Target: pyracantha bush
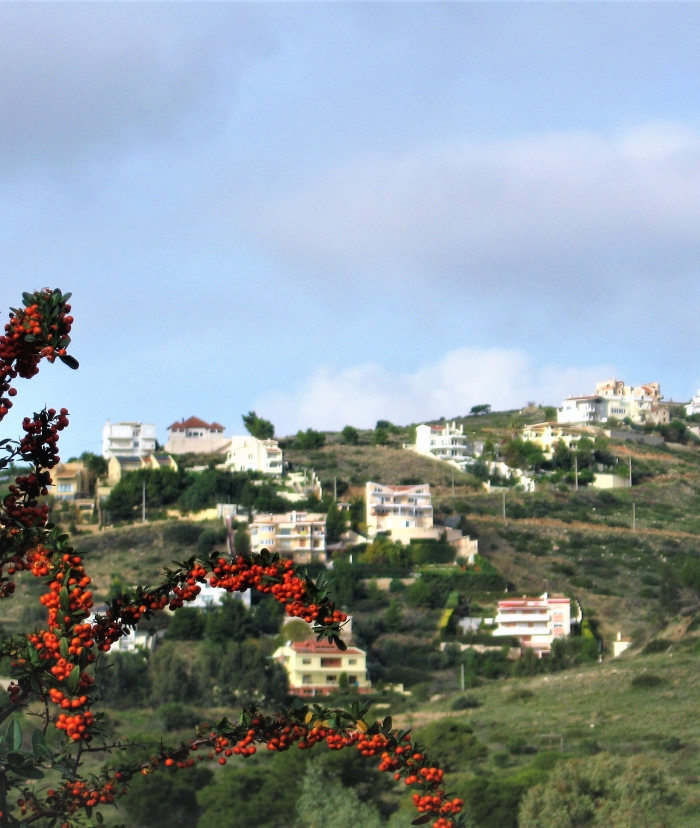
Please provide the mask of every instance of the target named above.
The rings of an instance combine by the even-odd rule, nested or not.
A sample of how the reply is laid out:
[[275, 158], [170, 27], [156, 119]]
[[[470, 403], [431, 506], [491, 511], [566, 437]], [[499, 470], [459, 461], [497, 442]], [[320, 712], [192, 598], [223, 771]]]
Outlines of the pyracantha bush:
[[[414, 790], [413, 801], [418, 813], [414, 825], [432, 821], [435, 828], [455, 828], [463, 824], [462, 801], [447, 793], [442, 770], [412, 738], [410, 732], [394, 729], [391, 720], [370, 721], [367, 705], [356, 701], [346, 709], [331, 709], [318, 704], [307, 705], [299, 701], [271, 716], [251, 706], [242, 710], [238, 722], [223, 721], [199, 728], [191, 738], [169, 747], [164, 745], [146, 761], [126, 763], [116, 761], [125, 745], [110, 739], [101, 714], [91, 712], [99, 698], [94, 678], [101, 656], [141, 621], [167, 608], [175, 611], [196, 599], [204, 582], [229, 593], [256, 590], [284, 603], [287, 614], [313, 624], [316, 635], [345, 650], [340, 631], [347, 616], [335, 607], [322, 580], [313, 581], [293, 563], [267, 551], [255, 556], [236, 554], [193, 557], [164, 572], [160, 584], [136, 588], [113, 599], [104, 614], [94, 614], [90, 579], [82, 560], [59, 529], [51, 524], [45, 499], [52, 484], [51, 470], [59, 462], [58, 435], [68, 424], [68, 410], [47, 409], [24, 419], [22, 440], [0, 440], [0, 469], [18, 460], [32, 470], [16, 478], [0, 508], [0, 598], [12, 597], [17, 573], [28, 571], [46, 586], [39, 599], [47, 614], [43, 628], [0, 644], [0, 656], [12, 666], [8, 703], [0, 712], [0, 723], [24, 706], [39, 703], [41, 725], [27, 738], [13, 718], [0, 736], [0, 826], [39, 824], [64, 828], [104, 823], [99, 806], [111, 805], [128, 793], [130, 781], [138, 774], [185, 771], [198, 761], [226, 763], [231, 756], [250, 757], [262, 746], [268, 751], [285, 751], [294, 746], [306, 750], [323, 741], [333, 750], [351, 748], [379, 761], [378, 767]], [[0, 420], [6, 416], [16, 393], [12, 380], [36, 376], [42, 358], [77, 368], [79, 363], [67, 353], [72, 322], [68, 294], [46, 289], [23, 295], [24, 308], [13, 309], [0, 342]], [[87, 774], [83, 763], [87, 752], [105, 754], [105, 764], [97, 774]]]

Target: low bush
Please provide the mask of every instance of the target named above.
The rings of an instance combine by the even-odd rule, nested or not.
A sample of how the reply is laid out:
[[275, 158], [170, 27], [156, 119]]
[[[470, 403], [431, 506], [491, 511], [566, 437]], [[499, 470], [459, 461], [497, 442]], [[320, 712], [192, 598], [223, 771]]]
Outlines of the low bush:
[[666, 683], [666, 681], [663, 677], [656, 674], [648, 673], [643, 673], [634, 677], [631, 682], [631, 687], [637, 689], [656, 688]]
[[667, 639], [658, 638], [650, 641], [646, 644], [642, 651], [642, 654], [654, 654], [666, 651], [672, 646], [673, 642]]
[[456, 711], [468, 709], [472, 709], [480, 707], [483, 703], [473, 696], [467, 695], [459, 696], [454, 699], [451, 704], [451, 710]]

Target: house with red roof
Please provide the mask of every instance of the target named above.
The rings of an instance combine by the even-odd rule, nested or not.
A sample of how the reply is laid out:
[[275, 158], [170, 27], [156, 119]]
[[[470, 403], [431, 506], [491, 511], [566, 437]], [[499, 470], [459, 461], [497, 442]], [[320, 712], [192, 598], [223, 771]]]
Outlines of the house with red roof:
[[370, 692], [371, 684], [366, 671], [366, 652], [358, 647], [350, 646], [344, 651], [339, 650], [336, 646], [325, 641], [319, 642], [312, 638], [301, 642], [289, 641], [274, 652], [272, 658], [284, 666], [288, 677], [290, 693], [294, 695], [305, 696], [327, 695], [339, 689], [341, 676], [345, 675], [349, 688], [356, 688], [361, 694]]
[[225, 437], [225, 427], [216, 422], [208, 423], [196, 417], [192, 416], [172, 424], [167, 428], [168, 440], [165, 446], [165, 451], [174, 454], [201, 453], [225, 453], [230, 445], [230, 438]]

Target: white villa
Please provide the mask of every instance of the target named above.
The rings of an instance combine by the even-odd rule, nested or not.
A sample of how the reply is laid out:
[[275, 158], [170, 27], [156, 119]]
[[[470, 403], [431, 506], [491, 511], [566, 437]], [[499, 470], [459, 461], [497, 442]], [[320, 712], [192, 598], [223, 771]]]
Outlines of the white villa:
[[117, 456], [128, 457], [140, 457], [156, 451], [156, 424], [137, 422], [125, 422], [113, 423], [108, 420], [102, 431], [102, 456], [107, 459]]
[[598, 424], [608, 422], [611, 417], [620, 420], [628, 418], [634, 423], [640, 424], [646, 422], [668, 422], [669, 414], [667, 405], [663, 403], [659, 383], [654, 382], [634, 387], [625, 385], [623, 381], [614, 379], [597, 383], [595, 394], [567, 397], [558, 413], [558, 422], [573, 424]]
[[497, 628], [493, 632], [493, 637], [518, 637], [522, 648], [530, 648], [540, 657], [550, 654], [553, 641], [557, 638], [569, 636], [571, 629], [571, 603], [569, 598], [561, 595], [550, 595], [545, 593], [539, 597], [528, 597], [516, 598], [499, 601], [496, 619]]
[[350, 645], [345, 651], [341, 651], [333, 644], [310, 639], [302, 642], [288, 642], [275, 651], [272, 658], [283, 665], [288, 675], [290, 693], [300, 696], [328, 695], [338, 689], [341, 675], [345, 673], [350, 687], [357, 688], [360, 693], [369, 693], [371, 686], [366, 670], [366, 651]]
[[281, 476], [284, 470], [283, 453], [275, 439], [259, 439], [249, 435], [231, 437], [226, 457], [223, 467], [231, 471], [255, 471], [276, 476]]
[[699, 387], [697, 393], [685, 407], [686, 409], [687, 416], [691, 416], [695, 414], [700, 414], [700, 389]]
[[210, 424], [196, 417], [192, 416], [186, 420], [174, 423], [168, 427], [168, 440], [165, 446], [165, 451], [174, 454], [199, 453], [221, 453], [227, 449], [230, 442], [229, 438], [225, 437], [225, 427], [215, 422]]
[[580, 427], [551, 422], [544, 422], [525, 426], [522, 433], [522, 439], [536, 444], [542, 449], [546, 457], [550, 458], [556, 446], [560, 441], [564, 443], [568, 449], [572, 449], [580, 439], [585, 438], [594, 439], [596, 429], [587, 430]]
[[416, 427], [416, 441], [414, 445], [408, 447], [420, 454], [450, 463], [463, 471], [465, 466], [473, 460], [467, 438], [464, 434], [463, 426], [458, 426], [454, 422], [434, 425], [422, 424]]

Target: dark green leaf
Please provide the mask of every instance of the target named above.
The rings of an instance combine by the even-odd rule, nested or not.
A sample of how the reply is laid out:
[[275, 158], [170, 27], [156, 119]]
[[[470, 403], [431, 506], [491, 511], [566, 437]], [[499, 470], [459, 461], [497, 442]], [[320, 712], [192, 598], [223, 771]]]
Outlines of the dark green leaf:
[[64, 614], [68, 614], [70, 611], [70, 602], [68, 589], [64, 586], [60, 591], [59, 595], [60, 607], [61, 610]]
[[421, 825], [427, 823], [434, 816], [430, 814], [424, 814], [419, 817], [413, 820], [411, 824], [414, 825]]
[[43, 771], [38, 767], [32, 765], [28, 765], [20, 768], [12, 768], [13, 772], [22, 777], [29, 779], [42, 779], [45, 775]]
[[34, 304], [34, 295], [27, 292], [23, 292], [22, 296], [24, 307], [28, 307]]
[[392, 728], [392, 719], [389, 715], [384, 719], [383, 724], [383, 726], [386, 731], [390, 731]]
[[73, 292], [69, 292], [62, 295], [62, 302], [67, 303], [71, 297]]
[[31, 343], [36, 341], [36, 337], [34, 335], [30, 334], [26, 334], [24, 338], [25, 338], [25, 341]]
[[7, 727], [6, 736], [7, 742], [10, 749], [16, 751], [20, 750], [22, 745], [22, 734], [20, 726], [16, 720], [12, 720]]
[[69, 689], [73, 694], [77, 691], [80, 678], [80, 669], [78, 665], [76, 665], [71, 672], [68, 678], [67, 683]]
[[77, 359], [70, 355], [59, 355], [59, 359], [65, 364], [69, 367], [74, 370], [79, 368], [79, 363]]

